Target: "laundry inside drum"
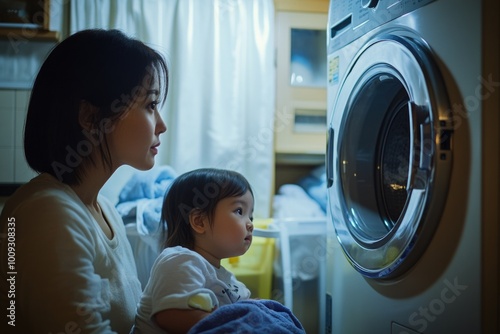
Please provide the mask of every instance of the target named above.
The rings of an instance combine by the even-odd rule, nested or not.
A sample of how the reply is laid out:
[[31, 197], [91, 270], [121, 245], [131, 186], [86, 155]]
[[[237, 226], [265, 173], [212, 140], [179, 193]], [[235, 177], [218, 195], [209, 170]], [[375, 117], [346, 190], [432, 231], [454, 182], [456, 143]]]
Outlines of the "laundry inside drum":
[[408, 188], [411, 147], [410, 127], [408, 106], [407, 103], [401, 103], [396, 112], [385, 133], [385, 137], [382, 143], [382, 150], [380, 166], [380, 180], [381, 204], [380, 212], [387, 225], [392, 226], [397, 222], [403, 211], [408, 198]]

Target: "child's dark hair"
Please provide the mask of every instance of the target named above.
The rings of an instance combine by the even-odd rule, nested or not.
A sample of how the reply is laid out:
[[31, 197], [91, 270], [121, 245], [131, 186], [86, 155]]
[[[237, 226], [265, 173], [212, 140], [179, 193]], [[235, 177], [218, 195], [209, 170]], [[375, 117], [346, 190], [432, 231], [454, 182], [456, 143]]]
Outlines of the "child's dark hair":
[[[95, 165], [92, 152], [96, 150], [105, 167], [112, 168], [111, 156], [106, 138], [106, 132], [112, 131], [114, 124], [128, 110], [128, 106], [156, 79], [160, 86], [160, 96], [165, 100], [168, 89], [168, 67], [162, 55], [140, 41], [129, 37], [117, 30], [90, 29], [77, 32], [64, 40], [53, 49], [44, 62], [34, 82], [26, 118], [24, 144], [26, 159], [30, 167], [39, 173], [47, 172], [66, 184], [79, 184], [89, 163]], [[85, 122], [86, 130], [82, 127], [82, 117], [85, 117]], [[89, 112], [81, 106], [87, 106], [94, 112]]]
[[192, 250], [194, 246], [194, 238], [189, 221], [189, 215], [195, 210], [209, 218], [210, 224], [213, 224], [213, 217], [218, 202], [225, 198], [242, 196], [249, 190], [253, 197], [253, 192], [249, 183], [244, 176], [237, 172], [229, 170], [209, 168], [202, 168], [185, 173], [176, 178], [167, 192], [164, 199], [161, 216], [161, 225], [163, 230], [164, 240], [163, 247], [182, 246]]

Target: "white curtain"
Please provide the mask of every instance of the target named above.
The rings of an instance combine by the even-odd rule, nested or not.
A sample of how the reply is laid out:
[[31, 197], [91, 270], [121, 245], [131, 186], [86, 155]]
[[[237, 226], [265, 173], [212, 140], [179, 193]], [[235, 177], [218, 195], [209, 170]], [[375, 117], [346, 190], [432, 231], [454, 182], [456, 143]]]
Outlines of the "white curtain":
[[168, 164], [180, 173], [200, 167], [217, 167], [237, 170], [248, 178], [253, 187], [256, 201], [255, 217], [269, 217], [274, 163], [273, 158], [275, 76], [274, 71], [274, 13], [273, 0], [96, 0], [75, 1], [71, 1], [71, 33], [88, 28], [116, 28], [142, 40], [165, 54], [170, 67], [170, 82], [168, 99], [163, 114], [169, 131], [163, 135], [161, 150], [157, 161], [161, 164]]

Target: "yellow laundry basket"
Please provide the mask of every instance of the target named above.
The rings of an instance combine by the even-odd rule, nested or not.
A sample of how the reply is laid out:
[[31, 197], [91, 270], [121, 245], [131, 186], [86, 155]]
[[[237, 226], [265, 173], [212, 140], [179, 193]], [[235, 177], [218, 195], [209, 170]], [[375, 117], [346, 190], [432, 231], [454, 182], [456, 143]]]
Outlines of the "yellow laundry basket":
[[[237, 257], [222, 260], [221, 264], [235, 275], [237, 279], [246, 285], [251, 292], [251, 298], [271, 299], [272, 269], [274, 254], [274, 246], [275, 238], [269, 238], [259, 237], [253, 236], [252, 245], [244, 255]], [[267, 229], [273, 220], [271, 219], [256, 219], [254, 222], [254, 228]]]

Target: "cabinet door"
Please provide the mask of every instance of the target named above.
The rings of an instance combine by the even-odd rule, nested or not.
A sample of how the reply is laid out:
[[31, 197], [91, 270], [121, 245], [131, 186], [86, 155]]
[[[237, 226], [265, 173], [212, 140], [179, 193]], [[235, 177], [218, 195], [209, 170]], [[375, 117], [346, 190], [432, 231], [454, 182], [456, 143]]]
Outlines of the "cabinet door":
[[324, 154], [326, 142], [326, 86], [327, 80], [326, 57], [326, 42], [327, 14], [319, 13], [276, 12], [277, 78], [276, 119], [275, 124], [276, 142], [275, 153], [310, 154]]

